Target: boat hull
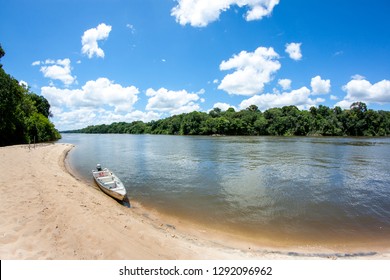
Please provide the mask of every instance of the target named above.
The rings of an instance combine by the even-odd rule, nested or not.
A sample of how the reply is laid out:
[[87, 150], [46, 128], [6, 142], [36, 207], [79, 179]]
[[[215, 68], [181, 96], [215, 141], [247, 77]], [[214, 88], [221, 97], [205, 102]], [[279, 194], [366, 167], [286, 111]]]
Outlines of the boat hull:
[[97, 171], [93, 170], [92, 172], [93, 176], [95, 182], [98, 186], [104, 193], [117, 200], [122, 201], [127, 200], [127, 195], [126, 190], [124, 186], [118, 177], [107, 169], [102, 170], [104, 171]]

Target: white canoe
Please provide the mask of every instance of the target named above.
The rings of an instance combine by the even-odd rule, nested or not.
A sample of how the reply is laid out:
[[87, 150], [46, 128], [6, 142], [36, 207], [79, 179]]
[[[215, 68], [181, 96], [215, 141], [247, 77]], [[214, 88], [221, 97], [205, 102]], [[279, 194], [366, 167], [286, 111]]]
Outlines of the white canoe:
[[101, 190], [108, 195], [118, 200], [122, 201], [127, 199], [127, 195], [126, 190], [123, 184], [119, 178], [112, 172], [106, 168], [98, 170], [92, 170], [92, 173], [95, 181]]

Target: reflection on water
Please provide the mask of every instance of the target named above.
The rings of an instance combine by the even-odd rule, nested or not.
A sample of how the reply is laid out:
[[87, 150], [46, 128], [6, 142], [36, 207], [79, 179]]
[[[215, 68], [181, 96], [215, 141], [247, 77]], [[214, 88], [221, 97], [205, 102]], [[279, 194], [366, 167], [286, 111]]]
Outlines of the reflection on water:
[[390, 169], [388, 163], [390, 159], [390, 138], [314, 138], [294, 137], [290, 138], [266, 137], [193, 137], [146, 135], [96, 135], [64, 134], [61, 141], [75, 144], [76, 148], [70, 155], [71, 164], [81, 175], [90, 180], [90, 171], [98, 162], [114, 170], [127, 187], [130, 198], [163, 212], [255, 238], [260, 238], [299, 244], [309, 244], [338, 243], [380, 241], [389, 243], [390, 229]]

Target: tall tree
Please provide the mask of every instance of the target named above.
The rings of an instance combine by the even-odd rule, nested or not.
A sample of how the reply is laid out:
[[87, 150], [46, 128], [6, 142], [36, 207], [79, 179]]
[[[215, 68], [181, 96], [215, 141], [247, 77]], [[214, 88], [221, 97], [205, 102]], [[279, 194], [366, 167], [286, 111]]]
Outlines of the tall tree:
[[[18, 81], [8, 74], [0, 66], [0, 146], [15, 144], [26, 143], [33, 141], [39, 142], [60, 139], [60, 135], [48, 118], [51, 115], [50, 110], [50, 105], [46, 99], [31, 92], [26, 88], [20, 85]], [[5, 53], [0, 44], [0, 59]]]
[[46, 98], [45, 98], [34, 93], [30, 93], [29, 96], [30, 99], [34, 102], [35, 106], [39, 113], [40, 113], [47, 118], [52, 117], [52, 114], [50, 110], [50, 105]]

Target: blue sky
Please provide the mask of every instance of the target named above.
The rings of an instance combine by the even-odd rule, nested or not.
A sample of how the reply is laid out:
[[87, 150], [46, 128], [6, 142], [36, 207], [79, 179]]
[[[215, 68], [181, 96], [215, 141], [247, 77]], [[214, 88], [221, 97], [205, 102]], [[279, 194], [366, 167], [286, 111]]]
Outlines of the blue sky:
[[254, 103], [263, 111], [269, 108], [291, 105], [304, 109], [319, 105], [348, 107], [353, 101], [365, 101], [371, 109], [390, 111], [390, 2], [385, 0], [357, 1], [338, 0], [316, 1], [294, 0], [178, 0], [2, 0], [0, 12], [0, 42], [7, 55], [1, 60], [5, 70], [20, 81], [28, 85], [32, 91], [47, 98], [52, 106], [53, 121], [59, 130], [80, 128], [93, 124], [140, 120], [148, 121], [195, 110], [206, 112], [214, 107], [243, 109]]

